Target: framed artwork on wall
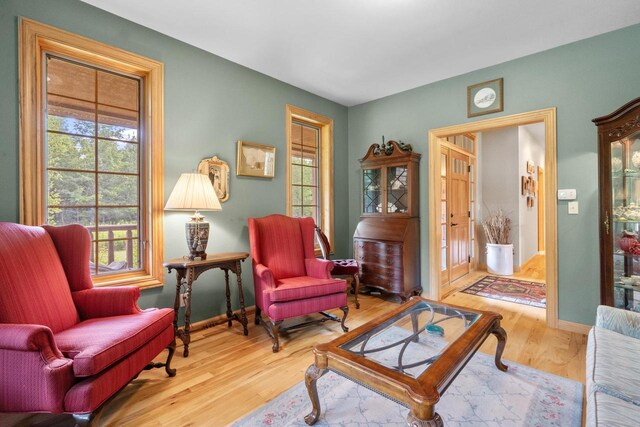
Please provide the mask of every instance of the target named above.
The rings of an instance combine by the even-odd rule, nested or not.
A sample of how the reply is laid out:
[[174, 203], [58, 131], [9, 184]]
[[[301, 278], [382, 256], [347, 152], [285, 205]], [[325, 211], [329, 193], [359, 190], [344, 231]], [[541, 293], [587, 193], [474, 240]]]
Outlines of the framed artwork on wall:
[[535, 172], [535, 166], [533, 162], [529, 161], [527, 161], [526, 164], [527, 173], [532, 174]]
[[472, 85], [467, 87], [467, 111], [468, 117], [473, 117], [503, 111], [503, 78], [492, 80]]
[[213, 186], [215, 192], [220, 202], [224, 202], [228, 200], [229, 196], [229, 173], [230, 169], [227, 163], [216, 156], [202, 160], [198, 166], [198, 172], [208, 176]]
[[236, 172], [237, 176], [247, 176], [265, 178], [273, 178], [275, 167], [275, 147], [244, 141], [238, 141], [237, 156], [237, 168]]

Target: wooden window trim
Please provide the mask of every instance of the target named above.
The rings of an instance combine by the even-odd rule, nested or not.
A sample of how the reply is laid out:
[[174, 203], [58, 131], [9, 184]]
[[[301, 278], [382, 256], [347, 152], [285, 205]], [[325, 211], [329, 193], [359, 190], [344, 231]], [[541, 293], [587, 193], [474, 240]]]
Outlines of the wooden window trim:
[[292, 198], [291, 191], [291, 158], [292, 154], [291, 145], [292, 138], [291, 131], [292, 123], [294, 119], [311, 124], [320, 128], [320, 192], [321, 210], [320, 214], [321, 218], [319, 226], [322, 228], [330, 243], [331, 247], [334, 247], [334, 220], [333, 197], [333, 176], [334, 172], [333, 167], [333, 119], [292, 105], [286, 104], [286, 130], [287, 152], [286, 185], [286, 214], [290, 216], [292, 213], [291, 202]]
[[152, 198], [144, 201], [147, 208], [144, 213], [147, 241], [145, 252], [147, 262], [144, 271], [123, 273], [107, 277], [93, 276], [94, 284], [99, 286], [136, 285], [142, 287], [162, 286], [164, 279], [163, 261], [164, 255], [163, 229], [164, 169], [163, 148], [164, 144], [163, 107], [163, 63], [40, 23], [24, 18], [19, 18], [19, 79], [20, 101], [20, 157], [19, 188], [20, 222], [29, 225], [39, 225], [45, 222], [43, 195], [43, 117], [42, 110], [44, 99], [42, 80], [43, 72], [42, 59], [45, 52], [85, 62], [123, 73], [141, 77], [143, 81], [143, 112], [145, 121], [148, 125], [140, 139], [146, 144], [151, 155], [142, 160], [145, 164], [140, 166], [148, 171], [142, 182], [147, 186], [142, 196]]

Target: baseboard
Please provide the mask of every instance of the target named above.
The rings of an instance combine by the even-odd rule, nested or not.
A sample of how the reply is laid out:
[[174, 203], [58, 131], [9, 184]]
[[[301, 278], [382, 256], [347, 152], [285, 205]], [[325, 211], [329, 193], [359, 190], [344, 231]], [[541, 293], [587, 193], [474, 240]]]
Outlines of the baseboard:
[[581, 334], [586, 335], [588, 334], [592, 326], [580, 323], [572, 322], [558, 319], [558, 329], [562, 330]]
[[[191, 324], [191, 332], [192, 332], [204, 329], [227, 323], [228, 319], [226, 313], [225, 313], [206, 319]], [[255, 305], [244, 308], [248, 319], [255, 313]], [[235, 312], [239, 310], [233, 311]]]

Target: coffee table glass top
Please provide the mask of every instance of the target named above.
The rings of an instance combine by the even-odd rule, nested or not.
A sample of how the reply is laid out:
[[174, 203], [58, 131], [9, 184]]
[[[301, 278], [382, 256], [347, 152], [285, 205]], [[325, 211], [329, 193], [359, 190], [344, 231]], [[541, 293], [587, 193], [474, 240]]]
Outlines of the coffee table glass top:
[[410, 306], [385, 322], [363, 333], [338, 347], [357, 355], [372, 360], [381, 365], [412, 377], [416, 378], [426, 371], [443, 353], [449, 345], [459, 338], [470, 326], [480, 318], [482, 314], [431, 302], [422, 301]]

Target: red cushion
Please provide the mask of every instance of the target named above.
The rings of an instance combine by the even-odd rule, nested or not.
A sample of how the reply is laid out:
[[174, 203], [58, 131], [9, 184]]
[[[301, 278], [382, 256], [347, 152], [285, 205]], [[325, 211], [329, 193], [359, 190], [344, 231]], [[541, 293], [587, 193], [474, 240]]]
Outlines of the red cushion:
[[334, 264], [334, 268], [331, 272], [332, 275], [353, 275], [359, 272], [357, 263], [355, 259], [342, 259], [338, 260], [331, 260]]
[[55, 339], [59, 349], [65, 356], [73, 360], [74, 374], [79, 377], [95, 375], [127, 355], [133, 352], [151, 340], [159, 334], [173, 322], [174, 313], [173, 309], [150, 309], [138, 314], [90, 319], [82, 322], [64, 331], [55, 334]]
[[271, 299], [272, 302], [277, 302], [299, 300], [341, 292], [345, 292], [346, 286], [346, 281], [341, 279], [320, 279], [307, 276], [301, 276], [292, 278], [282, 279], [276, 282], [276, 288], [270, 291]]
[[68, 282], [54, 243], [48, 233], [41, 227], [33, 227], [0, 222], [0, 323], [29, 324], [36, 324], [49, 327], [54, 333], [71, 327], [81, 321], [73, 302]]
[[278, 302], [272, 304], [264, 310], [270, 319], [274, 321], [282, 320], [294, 317], [347, 306], [347, 296], [346, 291], [332, 294], [303, 300]]
[[64, 398], [65, 413], [90, 413], [99, 407], [118, 390], [122, 388], [146, 366], [157, 355], [173, 340], [174, 336], [173, 326], [171, 325], [148, 343], [144, 345], [128, 356], [99, 374], [80, 381], [70, 388]]

